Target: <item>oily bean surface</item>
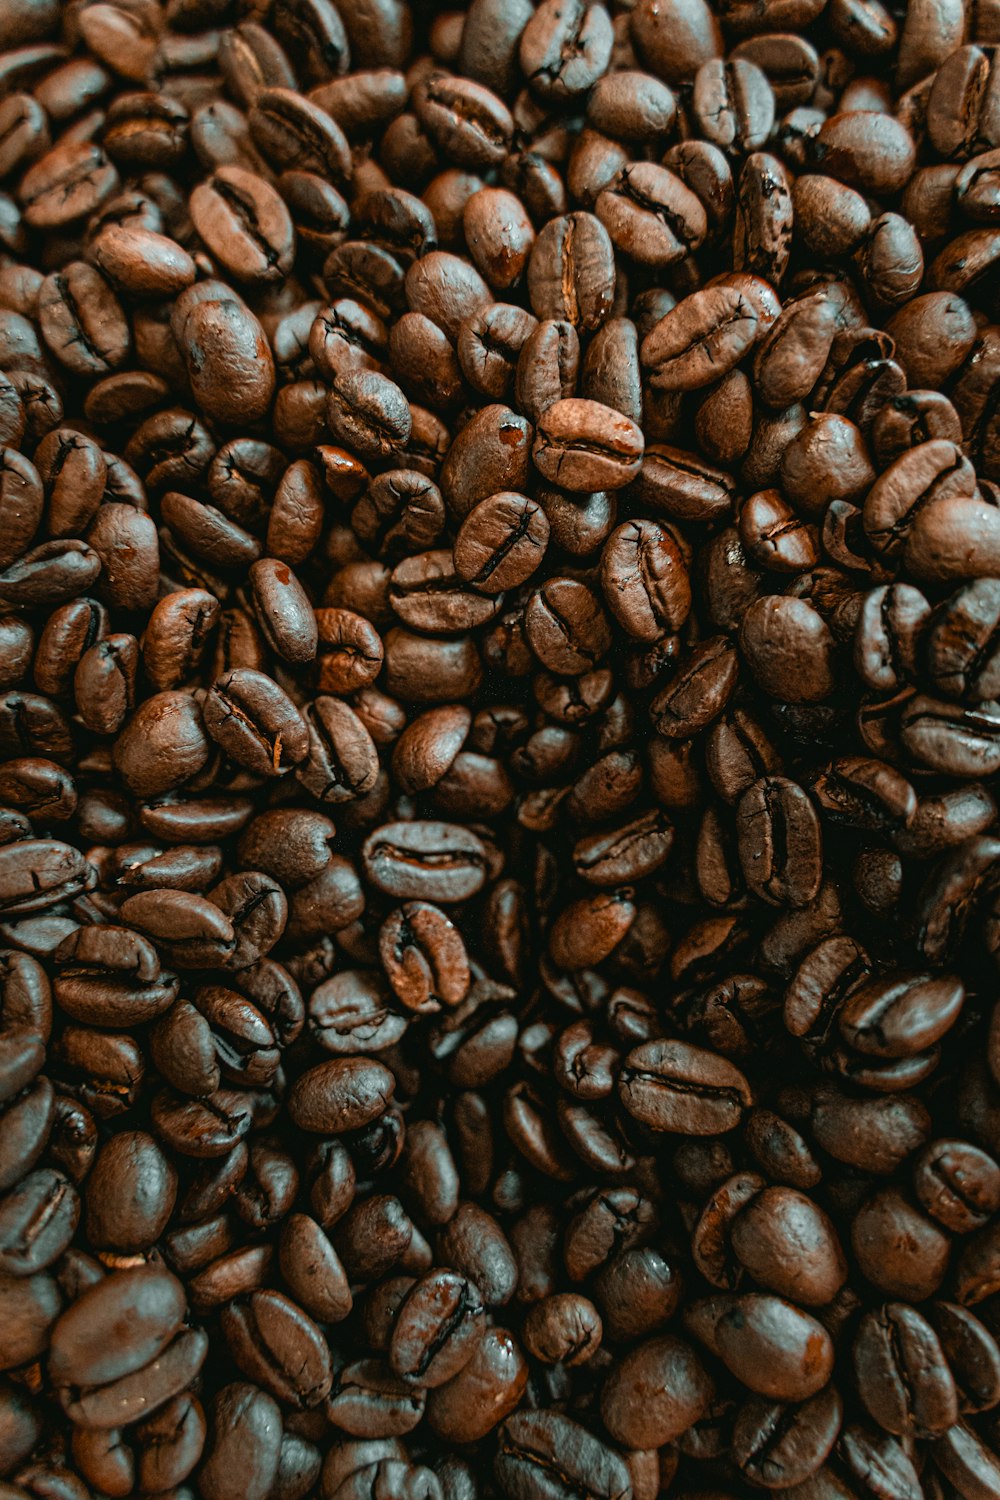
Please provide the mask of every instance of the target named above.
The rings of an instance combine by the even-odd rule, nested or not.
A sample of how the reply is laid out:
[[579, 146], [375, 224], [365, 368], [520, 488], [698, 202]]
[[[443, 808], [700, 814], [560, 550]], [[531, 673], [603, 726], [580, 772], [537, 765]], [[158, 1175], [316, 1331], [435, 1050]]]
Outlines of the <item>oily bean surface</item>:
[[750, 1500], [998, 1500], [1000, 1477], [1000, 27], [991, 5], [925, 0], [459, 0], [452, 8], [399, 0], [7, 0], [0, 7], [0, 1500]]

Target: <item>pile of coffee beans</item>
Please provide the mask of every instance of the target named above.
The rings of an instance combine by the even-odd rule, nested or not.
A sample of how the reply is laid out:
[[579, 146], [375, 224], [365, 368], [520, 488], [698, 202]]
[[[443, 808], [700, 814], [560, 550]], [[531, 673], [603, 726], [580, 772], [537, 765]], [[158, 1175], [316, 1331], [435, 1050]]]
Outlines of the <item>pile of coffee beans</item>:
[[0, 0], [0, 1500], [753, 1500], [998, 1500], [1000, 1478], [1000, 3], [980, 0], [477, 0], [458, 11], [417, 0]]

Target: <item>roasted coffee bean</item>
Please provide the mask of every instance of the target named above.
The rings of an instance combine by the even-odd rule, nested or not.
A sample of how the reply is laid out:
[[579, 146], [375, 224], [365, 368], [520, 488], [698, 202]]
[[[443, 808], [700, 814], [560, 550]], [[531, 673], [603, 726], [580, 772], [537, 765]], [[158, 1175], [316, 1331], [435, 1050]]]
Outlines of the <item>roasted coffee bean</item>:
[[460, 935], [443, 912], [428, 903], [409, 902], [389, 915], [379, 937], [380, 955], [390, 982], [397, 996], [408, 1009], [425, 1012], [438, 1009], [441, 1003], [452, 1005], [459, 1004], [469, 989], [470, 973], [466, 951]]
[[290, 1095], [289, 1108], [294, 1121], [301, 1129], [333, 1134], [355, 1129], [378, 1117], [391, 1099], [394, 1085], [392, 1074], [381, 1064], [360, 1058], [347, 1058], [321, 1064], [304, 1074], [297, 1082]]
[[314, 613], [299, 581], [287, 565], [275, 559], [263, 558], [252, 566], [249, 574], [251, 595], [257, 619], [263, 634], [277, 654], [293, 664], [311, 661], [316, 654], [317, 630]]
[[751, 1103], [749, 1085], [741, 1073], [724, 1059], [686, 1043], [676, 1042], [650, 1042], [633, 1049], [625, 1058], [619, 1081], [619, 1091], [626, 1110], [653, 1129], [691, 1135], [712, 1135], [732, 1129], [739, 1123], [743, 1108]]
[[914, 1432], [924, 1436], [937, 1436], [948, 1430], [958, 1418], [957, 1390], [935, 1332], [918, 1310], [903, 1304], [890, 1303], [865, 1315], [854, 1340], [853, 1355], [861, 1398], [874, 1420], [886, 1431], [901, 1436]]
[[597, 197], [595, 209], [615, 245], [634, 260], [646, 265], [667, 266], [699, 249], [707, 232], [707, 217], [701, 201], [680, 179], [667, 169], [651, 163], [636, 162], [628, 164]]
[[674, 676], [652, 701], [651, 712], [654, 726], [659, 734], [671, 740], [685, 739], [705, 728], [723, 711], [734, 688], [738, 669], [733, 649], [724, 637], [712, 637], [699, 644], [683, 658]]
[[813, 156], [824, 172], [864, 193], [878, 195], [900, 190], [911, 176], [915, 160], [914, 142], [905, 125], [892, 116], [880, 112], [860, 110], [848, 110], [831, 117], [822, 124], [813, 144]]
[[951, 975], [934, 979], [919, 975], [908, 976], [864, 986], [851, 995], [838, 1017], [842, 1034], [856, 1050], [878, 1056], [905, 1056], [918, 1053], [935, 1043], [957, 1020], [964, 1002], [964, 987]]
[[755, 150], [765, 142], [773, 125], [775, 108], [774, 95], [766, 76], [756, 64], [744, 57], [724, 63], [720, 58], [703, 62], [694, 79], [692, 106], [700, 134], [711, 143], [726, 151], [740, 154]]
[[904, 827], [916, 816], [917, 796], [909, 782], [891, 766], [874, 760], [845, 758], [834, 762], [822, 772], [812, 788], [813, 796], [832, 821], [843, 822], [854, 827]]
[[740, 644], [753, 674], [764, 691], [775, 699], [802, 704], [820, 703], [830, 695], [835, 677], [836, 644], [830, 628], [820, 612], [807, 600], [788, 595], [768, 595], [752, 601], [741, 618]]
[[522, 32], [519, 47], [519, 63], [526, 81], [543, 99], [566, 100], [585, 93], [606, 70], [612, 49], [613, 36], [610, 18], [602, 6], [587, 4], [580, 0], [567, 10], [549, 0], [544, 0], [542, 5]]
[[896, 1298], [918, 1301], [937, 1292], [944, 1275], [949, 1257], [949, 1242], [940, 1227], [916, 1208], [902, 1192], [886, 1187], [875, 1194], [859, 1209], [852, 1226], [852, 1244], [862, 1272], [880, 1290]]
[[307, 729], [294, 705], [275, 683], [263, 674], [246, 669], [237, 669], [216, 681], [204, 700], [203, 713], [206, 731], [234, 760], [259, 774], [273, 775], [306, 758], [309, 742]]
[[471, 1359], [452, 1380], [431, 1392], [428, 1401], [427, 1419], [432, 1431], [446, 1441], [469, 1442], [484, 1436], [517, 1406], [527, 1384], [528, 1368], [518, 1345], [507, 1329], [491, 1328], [486, 1331]]
[[903, 744], [919, 765], [961, 778], [970, 778], [989, 773], [998, 754], [997, 734], [1000, 730], [1000, 719], [992, 700], [968, 708], [919, 693], [903, 710], [900, 733]]
[[235, 1362], [249, 1375], [253, 1376], [278, 1399], [298, 1408], [314, 1406], [324, 1399], [330, 1390], [331, 1375], [329, 1350], [319, 1328], [292, 1302], [277, 1292], [255, 1291], [246, 1302], [234, 1302], [224, 1309], [221, 1318], [222, 1330]]
[[494, 1466], [497, 1481], [503, 1494], [512, 1497], [533, 1493], [540, 1488], [552, 1489], [557, 1485], [566, 1492], [576, 1491], [605, 1500], [630, 1489], [628, 1472], [621, 1457], [574, 1420], [557, 1413], [524, 1411], [512, 1415], [501, 1429], [500, 1444]]
[[949, 599], [928, 632], [929, 672], [937, 690], [950, 696], [978, 701], [994, 697], [994, 657], [991, 647], [993, 597], [995, 590], [991, 579], [981, 579], [961, 589]]
[[783, 777], [765, 777], [754, 783], [740, 799], [737, 815], [739, 857], [747, 885], [761, 898], [776, 905], [806, 906], [818, 892], [822, 869], [821, 832], [819, 820], [807, 796], [799, 786]]
[[653, 522], [639, 521], [622, 524], [612, 533], [602, 551], [602, 585], [610, 608], [627, 634], [641, 640], [655, 641], [667, 630], [676, 630], [682, 625], [690, 609], [691, 589], [685, 561], [669, 531]]
[[401, 390], [393, 381], [375, 371], [351, 371], [337, 377], [328, 397], [327, 421], [334, 438], [356, 451], [364, 459], [387, 459], [404, 448], [411, 435], [412, 421], [409, 409]]
[[693, 293], [662, 318], [645, 338], [641, 347], [641, 358], [653, 386], [659, 390], [685, 392], [701, 388], [725, 374], [743, 358], [758, 335], [758, 313], [742, 290], [733, 286], [721, 285]]
[[447, 823], [430, 821], [387, 825], [369, 837], [362, 852], [367, 876], [382, 893], [405, 899], [427, 899], [446, 902], [465, 899], [481, 887], [485, 878], [486, 851], [480, 840], [469, 830]]
[[540, 565], [549, 537], [549, 524], [543, 509], [523, 496], [502, 493], [482, 500], [465, 518], [455, 542], [455, 568], [461, 577], [483, 592], [493, 594], [524, 583]]
[[691, 1306], [687, 1326], [719, 1356], [734, 1375], [758, 1393], [780, 1401], [801, 1401], [821, 1390], [831, 1374], [833, 1346], [829, 1335], [821, 1323], [788, 1302], [767, 1294], [750, 1293], [741, 1296], [725, 1295]]
[[839, 1433], [843, 1412], [842, 1400], [835, 1388], [831, 1387], [791, 1410], [777, 1403], [751, 1400], [742, 1407], [734, 1424], [734, 1456], [742, 1472], [755, 1484], [781, 1483], [791, 1487], [809, 1480], [817, 1472], [830, 1452]]
[[23, 207], [26, 223], [39, 230], [61, 229], [91, 215], [118, 187], [118, 174], [100, 147], [88, 141], [66, 141], [53, 147], [26, 173], [19, 186], [18, 196]]
[[236, 165], [221, 165], [211, 178], [197, 186], [190, 199], [192, 223], [208, 248], [240, 282], [249, 284], [281, 281], [290, 269], [294, 250], [294, 235], [288, 211], [277, 193], [263, 178]]
[[499, 165], [504, 159], [514, 128], [513, 119], [503, 102], [487, 88], [470, 80], [434, 71], [425, 77], [414, 92], [413, 105], [416, 115], [434, 143], [447, 159], [463, 167], [481, 169]]
[[933, 1142], [920, 1154], [914, 1168], [914, 1188], [923, 1206], [935, 1218], [955, 1233], [963, 1233], [982, 1226], [996, 1210], [993, 1205], [1000, 1194], [1000, 1172], [992, 1158], [972, 1143], [946, 1139]]
[[251, 138], [263, 155], [277, 168], [293, 167], [301, 171], [317, 172], [334, 181], [341, 182], [349, 177], [351, 168], [349, 146], [341, 129], [327, 112], [290, 88], [264, 88], [255, 96], [248, 117]]
[[[615, 1367], [603, 1388], [601, 1412], [605, 1425], [617, 1441], [628, 1447], [658, 1447], [683, 1435], [702, 1417], [712, 1399], [713, 1386], [694, 1350], [681, 1340], [668, 1334], [638, 1345]], [[639, 1390], [649, 1393], [646, 1400], [637, 1399]]]
[[273, 359], [261, 324], [240, 299], [229, 297], [184, 304], [180, 299], [170, 322], [196, 399], [207, 417], [227, 425], [244, 418], [253, 421], [265, 415], [273, 397], [275, 382]]
[[598, 402], [572, 398], [557, 401], [543, 412], [539, 420], [533, 453], [535, 465], [546, 479], [571, 491], [588, 492], [599, 489], [619, 489], [635, 477], [642, 459], [643, 441], [641, 431], [630, 419]]
[[864, 514], [866, 534], [879, 550], [892, 558], [905, 544], [910, 528], [921, 511], [938, 501], [953, 498], [972, 499], [976, 481], [970, 464], [954, 445], [942, 440], [934, 440], [909, 449], [877, 480], [865, 501]]
[[234, 1495], [245, 1487], [248, 1495], [262, 1498], [270, 1488], [278, 1469], [281, 1440], [281, 1413], [277, 1401], [255, 1385], [234, 1382], [223, 1387], [215, 1394], [210, 1410], [210, 1438], [201, 1470], [202, 1482], [208, 1492], [219, 1500]]
[[484, 1309], [475, 1286], [453, 1272], [431, 1271], [417, 1281], [404, 1298], [394, 1324], [388, 1360], [396, 1373], [427, 1387], [441, 1386], [460, 1370], [472, 1356], [480, 1335]]
[[593, 214], [579, 212], [550, 221], [539, 235], [532, 250], [528, 265], [527, 280], [532, 309], [539, 318], [564, 319], [579, 330], [592, 331], [605, 321], [613, 302], [615, 275], [614, 250], [606, 229]]

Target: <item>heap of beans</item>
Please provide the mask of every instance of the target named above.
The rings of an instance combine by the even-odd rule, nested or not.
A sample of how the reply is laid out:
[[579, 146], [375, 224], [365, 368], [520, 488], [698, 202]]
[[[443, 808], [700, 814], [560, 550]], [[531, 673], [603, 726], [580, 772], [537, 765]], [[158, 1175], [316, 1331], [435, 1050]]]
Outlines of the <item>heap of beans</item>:
[[997, 1500], [1000, 1490], [1000, 370], [1000, 11], [995, 0], [611, 0], [473, 0], [462, 12], [404, 0], [0, 0], [0, 1500], [686, 1500]]

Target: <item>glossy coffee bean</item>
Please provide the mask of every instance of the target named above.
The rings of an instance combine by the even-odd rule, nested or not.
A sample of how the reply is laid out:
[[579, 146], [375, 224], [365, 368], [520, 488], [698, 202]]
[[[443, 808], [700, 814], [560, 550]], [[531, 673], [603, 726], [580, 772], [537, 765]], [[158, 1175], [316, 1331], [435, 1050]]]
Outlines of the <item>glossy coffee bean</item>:
[[391, 0], [87, 4], [10, 0], [0, 18], [0, 1301], [0, 1471], [11, 1494], [273, 1500], [612, 1500], [788, 1494], [795, 1500], [989, 1500], [997, 1493], [1000, 1007], [996, 1006], [1000, 516], [996, 23], [987, 6], [843, 0], [470, 1], [450, 11]]

